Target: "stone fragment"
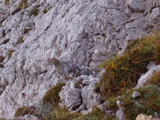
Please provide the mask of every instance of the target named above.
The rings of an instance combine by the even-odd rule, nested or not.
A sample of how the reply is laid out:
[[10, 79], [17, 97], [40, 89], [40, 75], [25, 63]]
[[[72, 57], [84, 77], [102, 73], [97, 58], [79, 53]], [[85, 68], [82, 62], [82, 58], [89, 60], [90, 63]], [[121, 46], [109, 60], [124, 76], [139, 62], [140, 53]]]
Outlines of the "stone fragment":
[[132, 98], [135, 98], [133, 99], [137, 98], [141, 95], [138, 91], [134, 91], [132, 95]]
[[152, 120], [153, 117], [151, 116], [149, 116], [141, 114], [137, 116], [136, 119], [137, 120]]

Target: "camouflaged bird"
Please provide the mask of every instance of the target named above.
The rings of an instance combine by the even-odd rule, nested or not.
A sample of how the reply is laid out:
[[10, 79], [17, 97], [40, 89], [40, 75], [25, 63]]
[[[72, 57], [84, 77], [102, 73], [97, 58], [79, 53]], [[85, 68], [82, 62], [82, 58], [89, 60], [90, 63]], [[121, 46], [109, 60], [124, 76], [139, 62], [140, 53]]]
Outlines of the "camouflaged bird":
[[96, 74], [94, 70], [88, 67], [85, 67], [76, 63], [68, 62], [62, 62], [55, 58], [51, 58], [50, 60], [49, 58], [49, 63], [52, 64], [54, 64], [56, 69], [56, 72], [60, 74], [60, 76], [61, 74], [63, 78], [67, 80], [71, 79], [75, 77], [77, 77], [81, 75], [94, 75]]

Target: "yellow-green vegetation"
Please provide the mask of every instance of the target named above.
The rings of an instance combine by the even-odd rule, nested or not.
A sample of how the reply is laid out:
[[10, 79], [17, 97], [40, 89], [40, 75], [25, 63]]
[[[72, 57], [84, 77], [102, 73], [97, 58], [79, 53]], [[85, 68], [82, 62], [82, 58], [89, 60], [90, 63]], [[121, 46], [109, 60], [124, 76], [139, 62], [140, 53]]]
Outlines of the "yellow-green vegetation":
[[127, 90], [132, 88], [137, 84], [137, 80], [139, 79], [141, 74], [146, 72], [147, 70], [146, 66], [148, 65], [150, 61], [156, 61], [156, 64], [160, 64], [159, 59], [159, 54], [160, 38], [160, 34], [158, 33], [154, 34], [153, 34], [147, 37], [144, 37], [141, 39], [134, 40], [129, 43], [124, 52], [121, 56], [117, 56], [103, 63], [100, 67], [104, 67], [106, 70], [106, 71], [101, 79], [100, 83], [97, 83], [96, 86], [96, 91], [101, 93], [101, 95], [106, 99], [104, 100], [108, 100], [108, 96], [117, 96], [123, 94]]
[[10, 40], [11, 39], [6, 39], [0, 44], [2, 45], [3, 44], [7, 44]]
[[160, 113], [160, 88], [154, 85], [149, 85], [147, 86], [146, 86], [142, 88], [138, 89], [138, 91], [139, 91], [141, 95], [140, 97], [136, 99], [132, 98], [132, 94], [134, 90], [130, 90], [124, 94], [123, 93], [123, 97], [119, 100], [122, 101], [122, 107], [126, 108], [125, 109], [125, 113], [126, 117], [127, 120], [135, 120], [135, 119], [138, 115], [139, 114], [144, 113], [142, 114], [153, 115], [153, 117], [156, 111], [159, 115]]
[[45, 14], [48, 12], [46, 8], [46, 6], [43, 11], [44, 15]]
[[0, 56], [0, 62], [4, 62], [2, 61], [6, 58], [4, 56]]
[[17, 109], [15, 115], [14, 116], [16, 117], [23, 116], [27, 114], [29, 114], [34, 115], [35, 113], [35, 111], [30, 108], [29, 108], [25, 106], [23, 107], [21, 107]]
[[12, 56], [12, 52], [13, 54], [14, 50], [10, 50], [8, 54], [8, 57], [11, 58]]
[[38, 11], [40, 11], [36, 8], [38, 7], [35, 7], [31, 10], [30, 15], [31, 16], [33, 15], [36, 16], [38, 15]]
[[23, 43], [24, 42], [23, 37], [24, 36], [20, 37], [17, 41], [17, 44]]
[[50, 103], [56, 106], [57, 106], [60, 101], [59, 93], [64, 85], [66, 84], [64, 83], [58, 83], [58, 84], [46, 92], [47, 93], [43, 96], [42, 101], [43, 104], [48, 103]]
[[10, 1], [9, 0], [5, 0], [5, 5], [9, 5], [10, 3]]

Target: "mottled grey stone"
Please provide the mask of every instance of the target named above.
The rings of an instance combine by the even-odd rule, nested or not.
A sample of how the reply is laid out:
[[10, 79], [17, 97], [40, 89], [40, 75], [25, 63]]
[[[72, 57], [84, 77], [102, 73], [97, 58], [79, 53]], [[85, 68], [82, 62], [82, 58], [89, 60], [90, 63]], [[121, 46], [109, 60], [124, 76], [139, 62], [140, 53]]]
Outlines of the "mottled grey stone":
[[137, 98], [141, 95], [138, 91], [134, 91], [132, 95], [133, 98]]

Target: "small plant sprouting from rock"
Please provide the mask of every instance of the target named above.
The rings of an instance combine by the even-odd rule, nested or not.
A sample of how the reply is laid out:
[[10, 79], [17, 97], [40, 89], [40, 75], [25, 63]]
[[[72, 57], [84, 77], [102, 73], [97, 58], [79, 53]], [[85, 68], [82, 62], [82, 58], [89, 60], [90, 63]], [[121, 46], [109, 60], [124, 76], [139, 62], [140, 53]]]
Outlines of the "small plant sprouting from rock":
[[30, 16], [34, 15], [35, 16], [39, 15], [38, 14], [38, 11], [40, 11], [36, 8], [38, 7], [36, 7], [32, 9], [30, 13]]
[[0, 56], [0, 62], [2, 63], [5, 58], [4, 56]]
[[8, 54], [8, 57], [11, 58], [12, 56], [12, 52], [13, 54], [14, 50], [10, 50]]
[[23, 43], [24, 42], [23, 37], [23, 36], [19, 38], [17, 42], [17, 44]]
[[43, 11], [44, 15], [45, 14], [48, 12], [46, 8], [46, 6]]

